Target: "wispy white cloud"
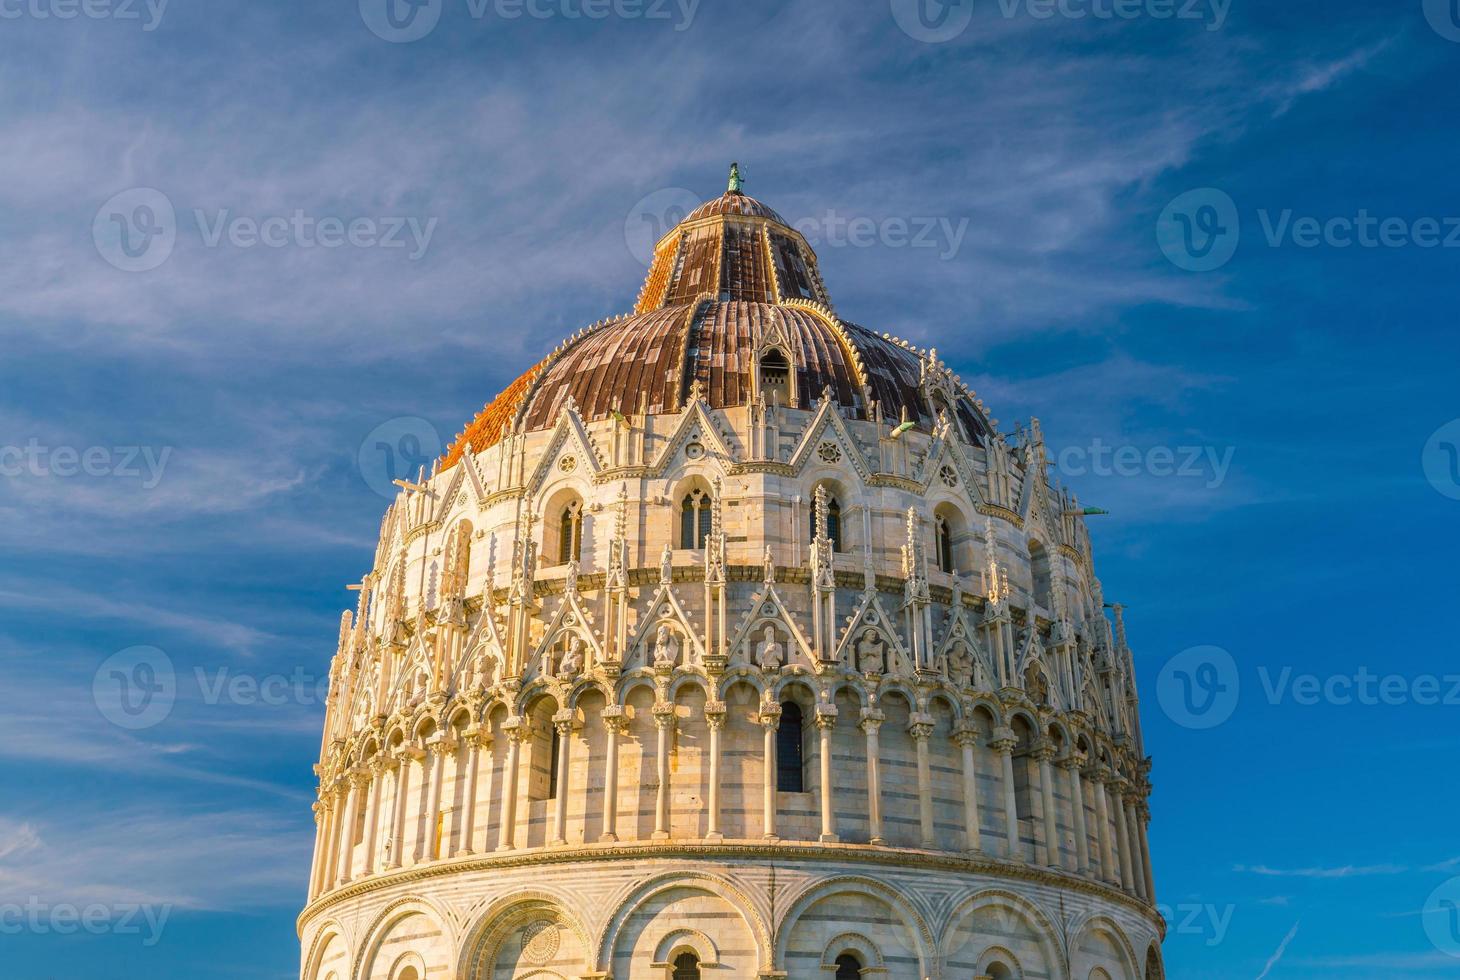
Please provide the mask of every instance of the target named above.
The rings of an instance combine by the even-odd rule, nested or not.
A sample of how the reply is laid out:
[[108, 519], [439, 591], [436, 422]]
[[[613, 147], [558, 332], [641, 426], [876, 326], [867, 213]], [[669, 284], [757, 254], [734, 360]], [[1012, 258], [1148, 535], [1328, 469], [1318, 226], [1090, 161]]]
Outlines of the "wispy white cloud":
[[1298, 933], [1299, 923], [1295, 923], [1266, 963], [1256, 980], [1265, 980], [1282, 960], [1292, 942]]
[[1268, 877], [1322, 879], [1338, 879], [1403, 874], [1410, 870], [1404, 865], [1382, 865], [1360, 866], [1314, 867], [1290, 869], [1277, 869], [1262, 865], [1247, 866], [1239, 865], [1233, 870]]

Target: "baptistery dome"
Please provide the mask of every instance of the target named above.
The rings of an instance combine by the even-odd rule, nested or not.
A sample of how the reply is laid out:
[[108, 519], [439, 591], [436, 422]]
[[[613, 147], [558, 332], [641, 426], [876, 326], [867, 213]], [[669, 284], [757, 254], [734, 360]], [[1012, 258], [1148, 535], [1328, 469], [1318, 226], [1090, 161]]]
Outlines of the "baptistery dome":
[[698, 207], [658, 243], [634, 310], [571, 336], [486, 405], [430, 473], [405, 482], [384, 520], [373, 564], [340, 628], [322, 744], [315, 858], [301, 924], [303, 980], [709, 977], [1053, 978], [1115, 980], [1160, 977], [1160, 936], [1146, 832], [1149, 788], [1131, 657], [1118, 604], [1109, 621], [1080, 506], [1051, 482], [1037, 420], [1007, 436], [937, 354], [844, 320], [831, 303], [814, 250], [778, 213], [744, 194], [736, 167], [727, 193]]

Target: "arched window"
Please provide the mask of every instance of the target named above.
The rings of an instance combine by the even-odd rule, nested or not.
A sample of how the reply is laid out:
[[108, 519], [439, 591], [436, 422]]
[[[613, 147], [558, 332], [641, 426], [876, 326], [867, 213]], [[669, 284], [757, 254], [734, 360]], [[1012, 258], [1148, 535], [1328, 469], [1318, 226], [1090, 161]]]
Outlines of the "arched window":
[[939, 570], [945, 573], [950, 573], [954, 570], [953, 557], [952, 531], [946, 517], [940, 515], [935, 520], [936, 545], [937, 561]]
[[850, 953], [844, 953], [835, 960], [836, 971], [834, 980], [857, 980], [861, 976], [862, 968], [861, 964], [857, 957]]
[[763, 352], [760, 359], [760, 389], [768, 404], [788, 405], [790, 401], [790, 365], [784, 353], [775, 347]]
[[698, 956], [691, 952], [683, 952], [676, 957], [673, 964], [672, 980], [701, 980], [700, 962]]
[[1049, 554], [1039, 541], [1030, 540], [1029, 546], [1034, 602], [1047, 610], [1052, 610], [1052, 584]]
[[559, 764], [561, 737], [556, 726], [553, 725], [550, 742], [548, 799], [556, 799], [558, 794], [560, 777]]
[[782, 792], [804, 792], [803, 725], [803, 715], [799, 705], [788, 701], [781, 705], [782, 711], [777, 731], [776, 753], [777, 771], [777, 789]]
[[711, 497], [705, 491], [698, 489], [692, 491], [684, 498], [681, 508], [680, 548], [685, 549], [697, 550], [705, 548], [711, 531], [712, 521]]
[[[828, 493], [827, 498], [827, 533], [832, 545], [833, 552], [839, 552], [843, 551], [842, 542], [841, 508], [837, 498]], [[809, 539], [814, 542], [817, 532], [815, 506], [813, 492], [809, 520]]]
[[581, 502], [575, 500], [567, 505], [560, 514], [558, 558], [558, 562], [562, 564], [581, 559], [582, 527], [582, 509]]

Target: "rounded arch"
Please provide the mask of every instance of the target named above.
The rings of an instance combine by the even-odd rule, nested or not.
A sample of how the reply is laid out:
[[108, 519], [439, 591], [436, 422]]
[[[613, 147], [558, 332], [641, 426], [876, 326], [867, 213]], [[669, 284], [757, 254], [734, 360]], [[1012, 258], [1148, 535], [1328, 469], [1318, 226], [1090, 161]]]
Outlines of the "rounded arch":
[[615, 704], [615, 693], [612, 686], [596, 677], [590, 676], [581, 678], [570, 687], [564, 698], [569, 709], [577, 712], [581, 699], [592, 692], [598, 692], [603, 698], [606, 704]]
[[1024, 972], [1017, 956], [1010, 950], [1003, 946], [996, 945], [988, 948], [978, 957], [977, 971], [980, 975], [988, 977], [992, 980], [1023, 980]]
[[710, 480], [696, 472], [685, 475], [669, 490], [669, 499], [674, 509], [674, 548], [682, 550], [700, 550], [705, 547], [712, 529], [714, 490]]
[[673, 702], [679, 694], [687, 689], [697, 689], [702, 692], [707, 700], [711, 700], [712, 691], [707, 676], [702, 669], [688, 669], [678, 672], [668, 687], [668, 700]]
[[927, 709], [932, 712], [935, 702], [942, 702], [948, 709], [955, 725], [961, 725], [964, 720], [964, 706], [962, 701], [956, 693], [939, 684], [927, 697]]
[[[1075, 921], [1068, 930], [1071, 968], [1076, 980], [1092, 966], [1080, 962], [1078, 958], [1082, 948], [1082, 943], [1087, 936], [1101, 935], [1119, 954], [1123, 976], [1132, 980], [1138, 980], [1141, 976], [1141, 966], [1134, 947], [1117, 922], [1110, 915], [1100, 912], [1089, 912]], [[1107, 972], [1105, 980], [1111, 980]]]
[[658, 895], [680, 888], [698, 889], [721, 899], [739, 915], [756, 943], [759, 970], [767, 969], [771, 944], [771, 929], [748, 895], [728, 879], [709, 872], [694, 870], [677, 870], [663, 873], [627, 887], [609, 904], [616, 910], [604, 924], [595, 942], [596, 967], [603, 970], [610, 968], [617, 943], [626, 925], [642, 907]]
[[810, 882], [792, 895], [777, 935], [773, 961], [776, 969], [786, 969], [787, 954], [796, 925], [806, 911], [819, 902], [841, 895], [856, 895], [882, 902], [901, 918], [915, 944], [913, 951], [918, 961], [919, 976], [928, 975], [931, 952], [934, 948], [933, 933], [924, 918], [900, 891], [882, 882], [862, 876], [849, 875], [821, 879]]
[[[986, 890], [970, 896], [954, 908], [948, 917], [937, 947], [945, 960], [956, 953], [955, 942], [966, 921], [983, 912], [1010, 917], [1026, 926], [1032, 934], [1050, 973], [1050, 980], [1068, 980], [1068, 975], [1061, 965], [1065, 963], [1060, 931], [1047, 913], [1031, 900], [1012, 892], [1001, 890]], [[1013, 961], [1012, 966], [1022, 970], [1012, 952], [999, 946]], [[979, 962], [983, 966], [986, 957], [995, 947], [991, 946], [982, 951]], [[1007, 934], [1008, 928], [1007, 922], [1000, 930], [1000, 934]]]
[[355, 956], [351, 976], [357, 978], [369, 977], [382, 944], [396, 924], [415, 915], [423, 916], [441, 931], [444, 948], [457, 949], [458, 938], [451, 926], [453, 920], [440, 905], [431, 899], [423, 896], [413, 896], [392, 902], [379, 912], [365, 933], [365, 939], [360, 945]]
[[848, 955], [854, 956], [860, 962], [860, 969], [874, 968], [880, 971], [885, 969], [885, 961], [879, 948], [873, 941], [864, 935], [854, 932], [846, 932], [832, 938], [827, 944], [822, 957], [821, 966], [824, 971], [833, 971], [837, 969], [842, 958]]
[[1165, 980], [1163, 960], [1157, 943], [1153, 942], [1147, 948], [1145, 967], [1143, 980]]
[[962, 504], [946, 493], [939, 493], [930, 500], [934, 541], [933, 557], [937, 568], [947, 574], [971, 572], [976, 566], [972, 550], [974, 535]]
[[1031, 581], [1031, 596], [1037, 605], [1047, 611], [1053, 610], [1053, 580], [1051, 550], [1040, 540], [1039, 535], [1031, 534], [1028, 538], [1027, 546], [1029, 558]]
[[868, 694], [859, 675], [846, 675], [833, 681], [829, 689], [830, 698], [833, 704], [844, 692], [851, 694], [861, 708], [867, 708], [870, 703]]
[[970, 721], [986, 721], [990, 731], [1007, 725], [1003, 705], [991, 695], [986, 693], [976, 693], [968, 699], [968, 717]]
[[744, 685], [750, 688], [755, 692], [757, 700], [763, 698], [768, 688], [767, 683], [758, 672], [753, 673], [747, 670], [728, 673], [720, 682], [718, 694], [720, 700], [725, 700], [729, 692], [737, 685]]
[[539, 552], [543, 564], [550, 566], [565, 565], [574, 560], [582, 562], [590, 551], [585, 545], [589, 517], [583, 492], [574, 481], [560, 486], [544, 497], [540, 515], [542, 527]]
[[654, 678], [651, 672], [637, 673], [621, 681], [615, 699], [610, 699], [610, 703], [614, 703], [623, 708], [628, 705], [630, 695], [640, 689], [648, 689], [657, 699], [657, 690]]
[[337, 958], [342, 958], [345, 964], [349, 964], [349, 948], [342, 924], [337, 920], [332, 918], [326, 920], [318, 927], [304, 960], [305, 966], [303, 976], [304, 980], [321, 980], [325, 977], [324, 968], [326, 963]]
[[469, 980], [488, 980], [507, 939], [527, 925], [548, 917], [572, 934], [583, 953], [585, 970], [592, 968], [591, 956], [593, 947], [590, 935], [578, 917], [569, 911], [570, 903], [568, 896], [544, 888], [520, 889], [499, 897], [475, 914], [474, 923], [467, 933], [467, 941], [462, 945], [458, 965], [458, 975]]
[[849, 536], [846, 518], [849, 512], [848, 501], [855, 499], [848, 489], [839, 470], [823, 470], [810, 477], [806, 499], [806, 512], [803, 522], [806, 527], [806, 542], [814, 539], [816, 532], [815, 499], [818, 488], [824, 488], [827, 496], [828, 522], [828, 535], [831, 541], [833, 553], [843, 553], [855, 550], [850, 546], [860, 536]]

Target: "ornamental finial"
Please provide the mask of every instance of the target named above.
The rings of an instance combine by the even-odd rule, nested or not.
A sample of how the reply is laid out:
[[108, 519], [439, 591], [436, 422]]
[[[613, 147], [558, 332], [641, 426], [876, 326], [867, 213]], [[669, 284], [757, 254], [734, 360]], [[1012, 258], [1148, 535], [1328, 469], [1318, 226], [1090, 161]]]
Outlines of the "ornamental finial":
[[743, 180], [739, 169], [738, 162], [732, 162], [730, 170], [728, 185], [728, 193], [737, 194], [742, 193]]

